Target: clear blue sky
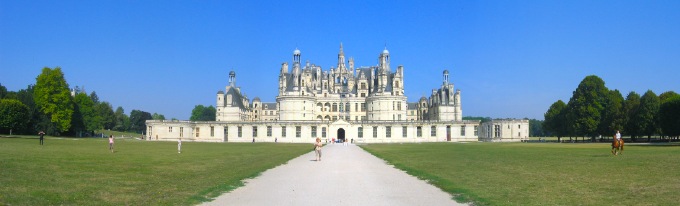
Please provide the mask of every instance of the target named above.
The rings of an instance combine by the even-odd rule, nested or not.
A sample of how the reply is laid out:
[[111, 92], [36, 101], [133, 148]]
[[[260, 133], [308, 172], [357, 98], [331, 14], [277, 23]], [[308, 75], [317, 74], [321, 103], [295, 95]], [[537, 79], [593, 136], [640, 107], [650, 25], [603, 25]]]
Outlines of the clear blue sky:
[[405, 67], [405, 89], [410, 103], [440, 87], [443, 69], [449, 69], [451, 82], [462, 91], [463, 115], [468, 116], [487, 116], [495, 118], [543, 118], [544, 113], [552, 103], [560, 99], [567, 102], [580, 81], [586, 76], [593, 74], [602, 78], [609, 89], [618, 89], [625, 95], [631, 91], [642, 93], [650, 89], [658, 94], [671, 90], [678, 92], [680, 71], [680, 1], [446, 1], [436, 2], [368, 1], [276, 1], [270, 2], [248, 1], [25, 1], [1, 0], [0, 5], [0, 83], [13, 92], [33, 84], [42, 67], [62, 67], [70, 87], [83, 86], [89, 92], [96, 91], [101, 100], [110, 102], [115, 107], [122, 106], [128, 114], [133, 109], [163, 114], [168, 118], [188, 119], [195, 105], [215, 105], [215, 93], [228, 85], [228, 72], [233, 69], [237, 74], [237, 83], [251, 99], [257, 96], [267, 102], [275, 102], [280, 64], [292, 61], [292, 52], [297, 46], [302, 52], [302, 61], [308, 60], [327, 69], [336, 65], [339, 43], [343, 43], [346, 56], [353, 56], [358, 67], [376, 65], [378, 55], [386, 44], [390, 52], [393, 71], [398, 64]]

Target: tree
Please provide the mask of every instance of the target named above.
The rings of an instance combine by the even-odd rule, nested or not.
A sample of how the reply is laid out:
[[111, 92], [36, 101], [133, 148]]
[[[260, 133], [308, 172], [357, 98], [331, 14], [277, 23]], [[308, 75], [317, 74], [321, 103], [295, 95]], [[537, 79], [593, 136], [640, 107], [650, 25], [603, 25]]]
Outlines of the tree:
[[666, 135], [670, 137], [679, 136], [680, 134], [680, 95], [677, 94], [665, 97], [661, 104], [659, 112], [659, 127], [661, 128], [662, 134]]
[[134, 131], [135, 132], [143, 132], [146, 128], [146, 120], [151, 120], [152, 118], [151, 114], [150, 113], [138, 110], [132, 110], [130, 116], [130, 130]]
[[129, 118], [124, 112], [123, 108], [119, 106], [116, 110], [114, 114], [115, 116], [115, 125], [113, 129], [116, 131], [127, 131], [130, 127], [130, 122]]
[[49, 117], [51, 123], [53, 123], [59, 132], [63, 132], [69, 130], [71, 126], [71, 120], [74, 110], [74, 106], [69, 89], [69, 87], [59, 66], [53, 69], [45, 67], [40, 75], [36, 79], [36, 84], [34, 88], [34, 100], [40, 111]]
[[94, 105], [94, 109], [101, 120], [103, 130], [104, 129], [113, 129], [116, 125], [116, 116], [112, 108], [111, 104], [105, 101], [103, 102], [99, 102]]
[[212, 105], [208, 107], [206, 107], [202, 105], [196, 105], [194, 109], [192, 111], [190, 119], [192, 121], [215, 121], [216, 117], [215, 119], [216, 110]]
[[544, 115], [543, 129], [548, 132], [549, 132], [558, 137], [558, 142], [564, 136], [568, 134], [568, 129], [566, 122], [566, 110], [567, 106], [562, 100], [558, 100], [558, 101], [552, 104], [548, 110]]
[[626, 122], [624, 130], [625, 134], [630, 135], [633, 141], [636, 141], [636, 137], [641, 133], [641, 129], [637, 115], [639, 109], [640, 103], [640, 95], [635, 92], [631, 91], [627, 96], [624, 102], [624, 109], [626, 117]]
[[548, 136], [547, 132], [543, 130], [543, 126], [544, 121], [540, 120], [533, 119], [529, 119], [529, 136], [532, 137], [543, 137]]
[[95, 108], [95, 104], [92, 100], [87, 94], [83, 93], [77, 93], [74, 98], [74, 101], [76, 105], [77, 110], [82, 120], [83, 129], [88, 132], [92, 132], [103, 127], [102, 121]]
[[164, 115], [155, 113], [152, 115], [152, 119], [155, 120], [164, 120], [166, 119]]
[[28, 124], [30, 115], [28, 107], [18, 100], [14, 99], [0, 99], [0, 132], [5, 133], [9, 133], [10, 130], [17, 131], [17, 130], [22, 131]]
[[2, 99], [7, 95], [8, 91], [6, 87], [2, 86], [2, 84], [0, 84], [0, 99]]
[[98, 102], [99, 104], [99, 98], [96, 93], [95, 91], [92, 91], [89, 96], [89, 97], [93, 103], [97, 104]]
[[640, 98], [640, 104], [638, 112], [636, 116], [639, 122], [640, 127], [642, 134], [648, 136], [648, 141], [651, 141], [651, 136], [657, 132], [658, 126], [656, 125], [657, 121], [657, 117], [660, 107], [660, 103], [659, 99], [653, 91], [649, 90]]
[[622, 94], [617, 90], [613, 90], [608, 93], [605, 103], [604, 111], [602, 115], [602, 119], [598, 128], [598, 134], [606, 136], [613, 136], [615, 133], [615, 131], [622, 130], [625, 124], [625, 119], [626, 121], [623, 105], [624, 100]]
[[598, 126], [599, 126], [609, 90], [605, 86], [604, 80], [594, 75], [589, 76], [585, 77], [574, 92], [567, 106], [568, 110], [567, 117], [567, 121], [575, 135], [584, 136], [589, 136], [594, 138], [597, 133]]

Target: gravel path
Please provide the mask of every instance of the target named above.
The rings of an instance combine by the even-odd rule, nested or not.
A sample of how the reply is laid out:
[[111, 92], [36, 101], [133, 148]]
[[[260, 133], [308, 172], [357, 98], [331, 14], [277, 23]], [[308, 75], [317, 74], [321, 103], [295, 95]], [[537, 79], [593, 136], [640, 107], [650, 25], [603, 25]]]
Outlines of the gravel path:
[[213, 201], [201, 205], [392, 205], [466, 205], [453, 201], [450, 195], [431, 185], [387, 164], [382, 160], [354, 145], [335, 144], [324, 146], [323, 151], [322, 161], [315, 161], [315, 153], [311, 152], [291, 160], [286, 164], [266, 171], [254, 179], [248, 180], [245, 186], [236, 189], [220, 196]]

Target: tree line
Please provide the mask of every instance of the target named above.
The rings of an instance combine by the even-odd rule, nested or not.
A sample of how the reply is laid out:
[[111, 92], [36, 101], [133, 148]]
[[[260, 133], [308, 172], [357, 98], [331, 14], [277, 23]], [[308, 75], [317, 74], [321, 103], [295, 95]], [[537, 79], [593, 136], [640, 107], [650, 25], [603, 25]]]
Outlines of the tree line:
[[562, 137], [589, 137], [594, 141], [597, 136], [612, 137], [618, 130], [623, 135], [631, 137], [633, 141], [645, 136], [649, 142], [652, 136], [659, 135], [663, 137], [678, 137], [680, 133], [680, 95], [672, 91], [666, 91], [657, 96], [653, 91], [649, 90], [641, 96], [632, 90], [624, 99], [619, 90], [609, 90], [602, 79], [594, 75], [584, 77], [574, 92], [568, 103], [559, 100], [552, 104], [544, 115], [543, 129], [558, 137], [558, 141]]
[[145, 120], [156, 119], [165, 120], [164, 115], [146, 112], [139, 110], [131, 110], [129, 117], [121, 106], [117, 107], [114, 112], [113, 105], [105, 101], [101, 101], [94, 90], [88, 95], [84, 89], [77, 87], [71, 90], [60, 67], [53, 68], [45, 67], [36, 78], [36, 83], [18, 91], [9, 91], [0, 84], [0, 133], [5, 133], [26, 134], [36, 134], [41, 130], [49, 135], [92, 136], [97, 129], [142, 133], [146, 128]]

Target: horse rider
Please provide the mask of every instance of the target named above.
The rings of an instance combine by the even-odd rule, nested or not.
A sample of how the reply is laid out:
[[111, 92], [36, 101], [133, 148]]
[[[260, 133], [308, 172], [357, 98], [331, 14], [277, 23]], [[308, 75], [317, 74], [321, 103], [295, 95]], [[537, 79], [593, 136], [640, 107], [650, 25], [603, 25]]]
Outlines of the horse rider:
[[615, 137], [616, 137], [616, 141], [619, 142], [621, 141], [621, 135], [619, 130], [617, 130]]

